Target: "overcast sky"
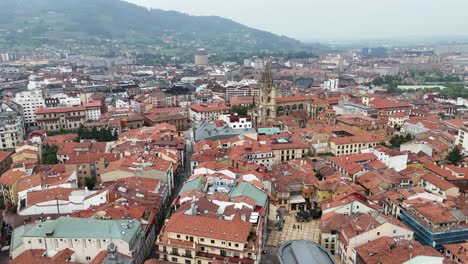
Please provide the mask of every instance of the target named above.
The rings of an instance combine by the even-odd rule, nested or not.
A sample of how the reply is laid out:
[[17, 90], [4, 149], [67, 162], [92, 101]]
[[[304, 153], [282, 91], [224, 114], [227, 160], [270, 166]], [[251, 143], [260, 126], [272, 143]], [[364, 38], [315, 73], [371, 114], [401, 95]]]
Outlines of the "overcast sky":
[[468, 36], [468, 0], [128, 0], [127, 1], [148, 7], [179, 11], [193, 15], [214, 15], [228, 18], [248, 26], [303, 40], [316, 40], [354, 38], [375, 38], [433, 36]]

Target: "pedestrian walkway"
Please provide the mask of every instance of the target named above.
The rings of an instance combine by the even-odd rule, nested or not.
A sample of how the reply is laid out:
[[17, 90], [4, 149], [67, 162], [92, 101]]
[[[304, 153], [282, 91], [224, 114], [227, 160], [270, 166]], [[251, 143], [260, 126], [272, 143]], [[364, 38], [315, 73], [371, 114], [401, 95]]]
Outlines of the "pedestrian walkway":
[[287, 241], [292, 240], [299, 239], [310, 240], [315, 242], [319, 241], [320, 230], [319, 228], [320, 220], [312, 220], [309, 222], [297, 222], [293, 215], [285, 215], [284, 217], [285, 223], [282, 231], [272, 230], [267, 241], [267, 245], [272, 246], [278, 246]]

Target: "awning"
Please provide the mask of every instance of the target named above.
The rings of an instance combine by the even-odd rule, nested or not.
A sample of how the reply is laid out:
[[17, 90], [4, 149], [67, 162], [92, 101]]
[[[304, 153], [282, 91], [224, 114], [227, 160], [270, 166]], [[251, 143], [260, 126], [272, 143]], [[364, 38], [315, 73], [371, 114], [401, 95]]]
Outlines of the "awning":
[[292, 196], [294, 197], [290, 197], [290, 204], [304, 203], [306, 202], [304, 198], [301, 196]]

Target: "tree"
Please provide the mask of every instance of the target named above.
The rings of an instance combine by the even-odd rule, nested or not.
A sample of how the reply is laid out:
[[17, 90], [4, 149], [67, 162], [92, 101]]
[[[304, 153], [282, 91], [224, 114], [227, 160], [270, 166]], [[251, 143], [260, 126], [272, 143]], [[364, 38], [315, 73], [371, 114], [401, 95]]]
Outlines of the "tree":
[[249, 110], [255, 107], [255, 104], [252, 104], [248, 106], [239, 106], [241, 105], [232, 106], [231, 111], [238, 114], [238, 115], [242, 116], [246, 116]]
[[87, 177], [85, 179], [85, 185], [88, 189], [89, 190], [93, 190], [95, 186], [95, 180], [93, 178]]
[[94, 139], [98, 140], [99, 138], [99, 131], [98, 133], [97, 127], [94, 126], [91, 131], [91, 138]]
[[404, 139], [402, 135], [396, 135], [392, 137], [389, 142], [392, 146], [393, 147], [400, 147], [400, 146], [403, 142]]
[[455, 147], [451, 150], [450, 150], [447, 156], [447, 161], [448, 161], [452, 164], [456, 166], [457, 165], [462, 162], [463, 162], [464, 157], [460, 150], [456, 147]]
[[54, 145], [52, 146], [51, 146], [47, 144], [47, 145], [44, 146], [42, 152], [42, 163], [45, 164], [57, 164], [58, 162], [57, 155], [58, 147]]

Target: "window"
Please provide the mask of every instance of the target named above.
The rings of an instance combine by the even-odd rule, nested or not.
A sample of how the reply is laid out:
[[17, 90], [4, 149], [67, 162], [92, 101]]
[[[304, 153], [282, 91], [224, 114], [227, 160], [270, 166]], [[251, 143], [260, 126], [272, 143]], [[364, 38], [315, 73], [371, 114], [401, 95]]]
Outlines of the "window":
[[204, 238], [200, 238], [200, 241], [203, 242], [204, 242]]
[[178, 238], [182, 237], [178, 234], [177, 237]]
[[380, 232], [377, 232], [378, 237], [380, 234]]
[[90, 256], [86, 256], [86, 260], [89, 261], [91, 260], [91, 257]]
[[214, 244], [215, 242], [215, 240], [211, 240], [211, 244]]
[[396, 234], [396, 230], [393, 230], [393, 233]]
[[172, 257], [171, 261], [173, 262], [177, 262], [178, 261], [176, 257]]

